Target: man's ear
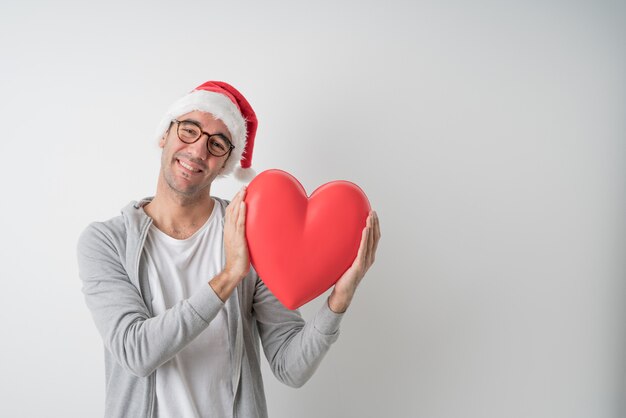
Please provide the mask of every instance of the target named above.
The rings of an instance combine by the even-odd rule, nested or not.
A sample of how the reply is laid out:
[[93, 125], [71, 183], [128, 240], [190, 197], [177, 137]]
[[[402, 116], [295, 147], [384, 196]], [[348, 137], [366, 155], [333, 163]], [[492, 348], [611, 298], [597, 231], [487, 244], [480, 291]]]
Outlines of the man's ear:
[[223, 172], [228, 161], [230, 159], [231, 153], [229, 153], [221, 168], [220, 169], [219, 174], [223, 174], [221, 173]]
[[160, 139], [159, 142], [159, 146], [160, 148], [164, 148], [166, 140], [166, 138], [168, 134], [169, 131], [170, 130], [166, 131]]

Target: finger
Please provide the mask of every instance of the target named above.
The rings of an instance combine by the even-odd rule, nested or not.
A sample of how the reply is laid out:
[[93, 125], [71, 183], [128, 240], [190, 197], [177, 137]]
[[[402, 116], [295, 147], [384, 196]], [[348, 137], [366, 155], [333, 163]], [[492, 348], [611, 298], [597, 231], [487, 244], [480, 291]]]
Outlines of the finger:
[[245, 198], [247, 190], [247, 188], [248, 187], [244, 186], [240, 189], [239, 193], [239, 197], [242, 202]]
[[235, 198], [231, 203], [232, 207], [231, 218], [230, 216], [229, 222], [234, 225], [238, 224], [237, 223], [238, 218], [240, 209], [240, 203], [241, 203], [239, 199]]
[[244, 186], [236, 193], [231, 202], [233, 209], [234, 210], [237, 205], [238, 205], [240, 201], [242, 201], [245, 195], [246, 189], [246, 187]]
[[368, 234], [367, 249], [366, 256], [367, 254], [366, 263], [368, 269], [372, 262], [373, 252], [374, 239], [373, 234], [373, 229], [372, 227], [368, 227]]
[[374, 212], [372, 211], [370, 211], [366, 220], [366, 227], [370, 229], [370, 233], [373, 229], [374, 223]]
[[226, 216], [228, 219], [233, 212], [234, 212], [235, 206], [237, 206], [237, 199], [239, 195], [240, 192], [238, 191], [233, 197], [233, 198], [230, 202], [226, 208]]
[[373, 251], [375, 255], [375, 253], [377, 249], [378, 243], [381, 237], [379, 220], [378, 216], [376, 212], [374, 212], [374, 230], [373, 228], [374, 234], [374, 242]]
[[239, 205], [239, 212], [237, 220], [237, 227], [245, 233], [245, 229], [246, 211], [246, 203], [242, 201]]
[[371, 257], [371, 253], [373, 237], [372, 228], [368, 226], [368, 233], [366, 246], [365, 257], [365, 268], [367, 269], [369, 266]]
[[363, 263], [365, 259], [367, 247], [368, 232], [368, 228], [366, 226], [362, 231], [362, 235], [359, 248], [357, 253], [357, 257], [355, 259], [355, 263]]

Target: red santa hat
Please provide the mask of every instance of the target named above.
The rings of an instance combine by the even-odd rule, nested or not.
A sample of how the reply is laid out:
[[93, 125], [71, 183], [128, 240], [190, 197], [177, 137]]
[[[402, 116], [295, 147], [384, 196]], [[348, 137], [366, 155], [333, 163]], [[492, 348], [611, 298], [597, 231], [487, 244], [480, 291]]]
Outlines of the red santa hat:
[[251, 167], [254, 140], [258, 124], [255, 112], [242, 94], [232, 86], [224, 82], [218, 81], [207, 81], [176, 101], [168, 110], [158, 126], [157, 133], [157, 138], [161, 138], [170, 126], [172, 120], [182, 115], [196, 110], [209, 113], [224, 123], [229, 130], [234, 147], [226, 163], [222, 174], [225, 175], [235, 171], [235, 177], [242, 181], [250, 181], [255, 174]]

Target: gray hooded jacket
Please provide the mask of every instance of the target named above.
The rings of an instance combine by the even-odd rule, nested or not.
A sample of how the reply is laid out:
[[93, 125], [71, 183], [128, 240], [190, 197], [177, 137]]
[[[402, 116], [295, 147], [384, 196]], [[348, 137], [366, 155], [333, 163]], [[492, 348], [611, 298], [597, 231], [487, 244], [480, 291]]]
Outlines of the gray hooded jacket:
[[[152, 417], [154, 413], [156, 369], [169, 360], [205, 329], [221, 308], [226, 305], [228, 321], [228, 336], [232, 361], [233, 417], [267, 417], [267, 410], [260, 367], [260, 340], [266, 357], [275, 376], [282, 382], [293, 387], [300, 387], [310, 378], [333, 342], [337, 341], [342, 315], [333, 313], [325, 303], [310, 322], [305, 323], [299, 312], [286, 309], [269, 291], [252, 268], [227, 301], [223, 303], [208, 284], [189, 298], [181, 301], [162, 314], [154, 316], [152, 310], [150, 288], [142, 253], [147, 232], [152, 222], [142, 208], [152, 199], [148, 198], [132, 203], [122, 209], [121, 215], [104, 222], [95, 222], [89, 225], [81, 235], [77, 247], [79, 271], [84, 296], [104, 344], [106, 393], [105, 417]], [[223, 209], [228, 205], [227, 201], [216, 199]]]

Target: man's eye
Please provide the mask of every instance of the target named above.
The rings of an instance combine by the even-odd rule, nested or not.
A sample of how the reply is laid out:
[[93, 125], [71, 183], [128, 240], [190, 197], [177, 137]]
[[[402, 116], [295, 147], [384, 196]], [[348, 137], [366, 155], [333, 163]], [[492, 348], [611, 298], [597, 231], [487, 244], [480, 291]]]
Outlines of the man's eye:
[[222, 151], [226, 150], [226, 148], [224, 144], [218, 141], [213, 141], [211, 145], [212, 145], [212, 147], [216, 148]]

